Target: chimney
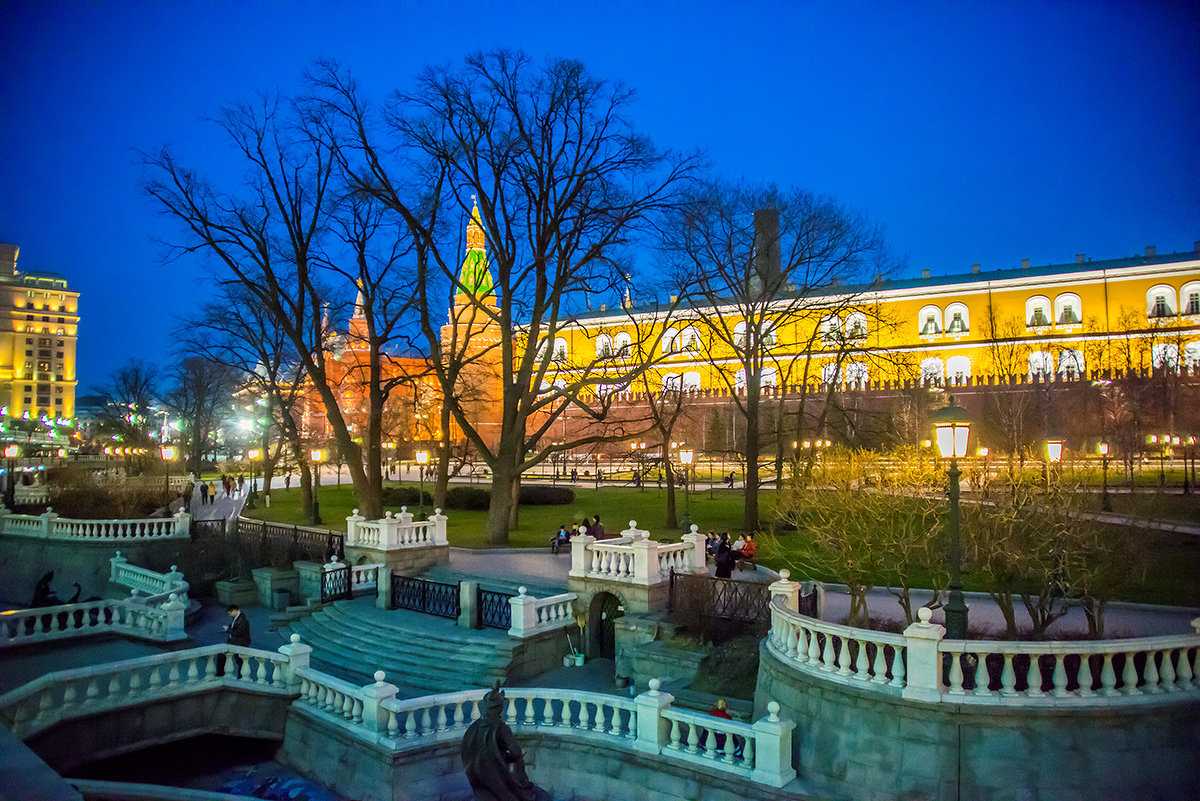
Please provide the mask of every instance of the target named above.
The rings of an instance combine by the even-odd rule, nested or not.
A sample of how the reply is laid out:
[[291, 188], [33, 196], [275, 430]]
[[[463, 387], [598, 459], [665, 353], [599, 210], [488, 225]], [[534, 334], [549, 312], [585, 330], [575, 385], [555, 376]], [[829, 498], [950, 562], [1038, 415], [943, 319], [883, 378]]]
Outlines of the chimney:
[[1081, 252], [1076, 253], [1074, 259], [1076, 264], [1081, 264], [1086, 262], [1086, 254]]
[[1021, 269], [1030, 269], [1030, 261], [1027, 257], [1021, 260]]
[[11, 276], [16, 274], [16, 266], [19, 255], [19, 246], [15, 244], [0, 243], [0, 275], [4, 275]]
[[605, 312], [607, 309], [607, 305], [605, 304], [600, 304], [599, 309], [600, 312]]
[[1145, 248], [1145, 257], [1150, 258], [1156, 256], [1156, 245], [1147, 245]]
[[928, 267], [921, 270], [921, 277], [924, 279], [929, 279], [931, 276], [931, 271]]
[[755, 242], [755, 270], [760, 280], [767, 286], [776, 287], [781, 273], [781, 260], [779, 214], [778, 209], [768, 208], [755, 211], [754, 216]]
[[971, 265], [970, 272], [973, 274], [979, 274], [981, 271], [981, 265], [978, 263], [974, 263]]

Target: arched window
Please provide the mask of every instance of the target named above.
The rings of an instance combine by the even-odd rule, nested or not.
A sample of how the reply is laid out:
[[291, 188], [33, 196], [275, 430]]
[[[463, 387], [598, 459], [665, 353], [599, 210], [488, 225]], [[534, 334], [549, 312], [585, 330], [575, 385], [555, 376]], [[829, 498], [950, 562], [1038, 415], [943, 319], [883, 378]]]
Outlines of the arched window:
[[837, 314], [831, 314], [823, 317], [819, 324], [819, 331], [823, 344], [836, 345], [841, 342], [842, 330], [841, 320]]
[[1150, 289], [1147, 293], [1147, 317], [1152, 318], [1160, 318], [1174, 316], [1176, 307], [1176, 297], [1174, 288], [1168, 285], [1158, 285]]
[[1054, 359], [1051, 353], [1040, 351], [1035, 351], [1029, 355], [1028, 359], [1029, 367], [1029, 377], [1047, 378], [1053, 375], [1054, 371]]
[[1044, 296], [1035, 296], [1030, 298], [1026, 302], [1026, 316], [1027, 326], [1031, 328], [1036, 328], [1045, 327], [1050, 325], [1051, 306], [1048, 298]]
[[1184, 353], [1184, 364], [1193, 372], [1200, 371], [1200, 340], [1185, 344]]
[[929, 336], [941, 334], [942, 329], [942, 313], [940, 307], [933, 305], [928, 305], [921, 309], [918, 317], [919, 333], [923, 336]]
[[678, 335], [678, 331], [671, 329], [664, 332], [662, 340], [662, 349], [663, 353], [668, 353], [675, 352], [677, 347], [675, 342]]
[[923, 359], [920, 366], [921, 372], [921, 379], [924, 384], [939, 385], [943, 383], [945, 375], [945, 370], [943, 362], [940, 358], [934, 357]]
[[947, 322], [945, 331], [949, 334], [964, 334], [969, 332], [969, 312], [967, 306], [962, 303], [956, 302], [948, 305], [945, 314]]
[[766, 367], [762, 369], [760, 383], [760, 387], [773, 387], [777, 386], [777, 372], [775, 368]]
[[1191, 316], [1200, 315], [1200, 282], [1191, 282], [1183, 286], [1180, 294], [1182, 314]]
[[675, 341], [678, 345], [677, 349], [680, 351], [695, 351], [699, 350], [699, 333], [695, 327], [688, 327], [681, 332]]
[[681, 389], [682, 379], [679, 374], [665, 374], [662, 378], [663, 391], [677, 391]]
[[869, 377], [868, 365], [864, 362], [851, 362], [846, 367], [844, 373], [845, 373], [846, 383], [857, 386], [864, 386], [868, 383]]
[[1081, 301], [1078, 295], [1073, 293], [1063, 293], [1056, 297], [1054, 303], [1054, 318], [1057, 325], [1076, 325], [1082, 323], [1081, 306]]
[[971, 377], [971, 362], [969, 357], [959, 355], [951, 357], [947, 360], [947, 376], [950, 384], [961, 384]]
[[736, 348], [745, 348], [746, 344], [746, 339], [747, 325], [744, 321], [736, 324], [734, 330], [734, 344]]
[[837, 363], [827, 363], [822, 368], [822, 383], [829, 384], [840, 383], [841, 372]]
[[609, 358], [614, 355], [613, 346], [613, 338], [607, 334], [601, 334], [597, 337], [596, 344], [596, 354], [598, 358]]
[[683, 373], [681, 381], [682, 389], [686, 391], [692, 391], [701, 389], [701, 377], [699, 372], [693, 371]]
[[560, 337], [555, 339], [553, 354], [553, 359], [557, 361], [562, 361], [567, 359], [568, 353], [568, 345], [566, 340]]
[[627, 332], [619, 332], [613, 340], [613, 345], [616, 355], [621, 356], [628, 356], [631, 350], [631, 346], [632, 342], [631, 337]]
[[1153, 344], [1151, 354], [1153, 367], [1157, 369], [1163, 369], [1174, 370], [1178, 368], [1179, 364], [1179, 353], [1178, 346], [1173, 343]]
[[1059, 354], [1058, 365], [1058, 371], [1060, 376], [1068, 380], [1074, 380], [1082, 376], [1085, 371], [1084, 356], [1082, 351], [1074, 349], [1065, 349]]
[[866, 338], [867, 334], [867, 316], [862, 312], [855, 311], [847, 315], [845, 326], [845, 334], [847, 339], [851, 341], [860, 341]]
[[777, 324], [767, 320], [763, 325], [763, 331], [762, 338], [763, 346], [767, 348], [771, 348], [778, 345], [778, 341]]

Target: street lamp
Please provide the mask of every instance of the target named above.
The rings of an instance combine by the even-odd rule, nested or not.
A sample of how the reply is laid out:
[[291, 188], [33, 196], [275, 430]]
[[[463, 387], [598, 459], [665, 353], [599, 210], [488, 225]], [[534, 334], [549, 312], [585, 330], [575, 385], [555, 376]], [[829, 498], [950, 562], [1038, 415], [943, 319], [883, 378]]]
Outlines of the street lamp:
[[1166, 445], [1169, 444], [1169, 436], [1165, 435], [1161, 436], [1152, 434], [1147, 437], [1147, 443], [1150, 445], [1156, 445], [1159, 450], [1160, 472], [1160, 489], [1165, 487], [1165, 457]]
[[690, 509], [689, 472], [694, 459], [694, 451], [688, 447], [679, 451], [680, 461], [684, 468], [685, 509], [682, 528], [685, 533], [691, 530]]
[[1108, 461], [1110, 450], [1110, 445], [1106, 442], [1102, 441], [1097, 444], [1097, 453], [1102, 457], [1102, 510], [1106, 512], [1111, 512], [1112, 510], [1108, 486]]
[[326, 452], [322, 449], [317, 448], [310, 450], [310, 461], [314, 467], [313, 497], [312, 510], [312, 521], [315, 526], [321, 524], [319, 504], [320, 468], [321, 464], [326, 460]]
[[[257, 492], [257, 478], [258, 464], [259, 460], [263, 458], [264, 451], [260, 448], [252, 448], [247, 451], [247, 457], [251, 463], [251, 471], [252, 475], [251, 480], [250, 495], [251, 503]], [[264, 488], [266, 491], [270, 488]]]
[[165, 473], [165, 490], [169, 495], [170, 489], [170, 465], [177, 455], [177, 449], [173, 446], [165, 445], [160, 447], [160, 454], [164, 463]]
[[956, 460], [966, 455], [971, 422], [965, 411], [955, 403], [953, 396], [949, 396], [947, 405], [930, 415], [937, 451], [942, 457], [950, 460], [948, 475], [948, 488], [949, 510], [947, 522], [951, 539], [949, 597], [945, 612], [947, 635], [953, 639], [965, 639], [967, 630], [968, 610], [962, 590], [961, 577], [962, 552], [960, 522], [960, 472]]
[[1056, 465], [1060, 463], [1062, 459], [1064, 447], [1064, 440], [1057, 438], [1047, 438], [1044, 443], [1044, 465], [1046, 476], [1046, 488], [1049, 492], [1051, 485], [1051, 473], [1053, 469], [1050, 465]]
[[419, 513], [423, 518], [424, 514], [423, 502], [424, 494], [423, 490], [425, 470], [429, 462], [430, 453], [426, 450], [418, 450], [415, 454], [415, 460], [419, 466], [418, 470], [419, 476]]

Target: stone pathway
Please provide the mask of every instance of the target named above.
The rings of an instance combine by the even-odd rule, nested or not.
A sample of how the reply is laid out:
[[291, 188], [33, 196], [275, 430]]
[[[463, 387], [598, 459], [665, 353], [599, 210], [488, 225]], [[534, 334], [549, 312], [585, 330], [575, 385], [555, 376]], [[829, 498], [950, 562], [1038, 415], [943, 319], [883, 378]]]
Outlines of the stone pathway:
[[228, 519], [241, 513], [248, 495], [248, 490], [240, 494], [225, 495], [218, 486], [218, 495], [210, 504], [201, 504], [201, 496], [198, 483], [193, 489], [190, 508], [196, 520], [209, 520]]

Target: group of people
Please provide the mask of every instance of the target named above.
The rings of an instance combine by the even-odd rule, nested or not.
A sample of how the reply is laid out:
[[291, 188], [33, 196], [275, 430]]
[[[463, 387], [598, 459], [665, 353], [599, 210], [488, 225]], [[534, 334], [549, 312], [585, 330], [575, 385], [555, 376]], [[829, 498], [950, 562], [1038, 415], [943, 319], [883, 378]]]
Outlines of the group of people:
[[561, 524], [558, 530], [551, 540], [551, 548], [553, 553], [557, 554], [568, 544], [571, 537], [583, 532], [598, 539], [606, 539], [616, 536], [607, 532], [601, 521], [600, 515], [596, 514], [593, 518], [584, 517], [578, 527], [572, 527], [566, 523]]
[[731, 578], [733, 571], [746, 564], [753, 566], [757, 551], [757, 545], [753, 533], [742, 533], [732, 542], [728, 532], [721, 532], [719, 535], [710, 530], [706, 535], [706, 552], [714, 561], [716, 578]]
[[[221, 474], [220, 479], [222, 494], [227, 497], [242, 496], [245, 486], [245, 476], [240, 474], [236, 476]], [[200, 480], [199, 485], [200, 500], [202, 505], [212, 505], [218, 497], [216, 482]]]

